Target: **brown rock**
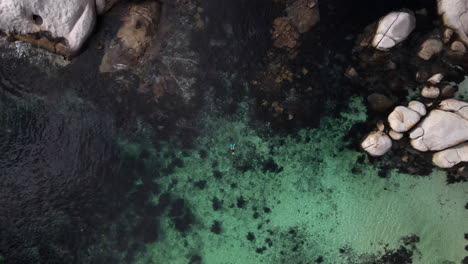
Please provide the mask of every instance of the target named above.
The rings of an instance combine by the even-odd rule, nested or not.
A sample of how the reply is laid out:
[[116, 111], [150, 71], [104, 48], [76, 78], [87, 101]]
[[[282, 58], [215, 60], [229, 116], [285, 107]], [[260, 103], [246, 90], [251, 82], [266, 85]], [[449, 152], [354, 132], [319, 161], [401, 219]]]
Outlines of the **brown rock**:
[[300, 35], [289, 19], [285, 17], [281, 17], [275, 19], [273, 23], [274, 28], [273, 37], [274, 42], [273, 43], [274, 47], [279, 48], [287, 48], [292, 49], [296, 47], [298, 43], [298, 40]]
[[450, 98], [454, 96], [457, 90], [454, 86], [450, 85], [447, 84], [441, 88], [441, 96], [446, 98]]
[[318, 5], [318, 0], [295, 0], [287, 9], [288, 18], [289, 18], [291, 22], [296, 28], [299, 33], [304, 33], [308, 31], [315, 25], [320, 21], [320, 15]]
[[419, 71], [417, 72], [415, 77], [416, 81], [420, 82], [424, 82], [429, 78], [429, 74], [425, 71]]
[[394, 106], [395, 102], [390, 98], [382, 94], [377, 93], [373, 93], [367, 97], [367, 99], [370, 109], [380, 112], [384, 112], [388, 110]]
[[112, 72], [118, 70], [125, 69], [136, 64], [143, 56], [151, 41], [151, 38], [156, 32], [157, 27], [159, 23], [161, 7], [159, 3], [151, 1], [146, 1], [131, 6], [127, 14], [123, 19], [123, 23], [117, 34], [117, 38], [106, 51], [101, 63], [100, 70], [102, 72]]
[[450, 47], [452, 51], [458, 52], [460, 53], [464, 53], [466, 52], [466, 48], [464, 44], [460, 41], [454, 41], [451, 45]]
[[444, 31], [443, 36], [443, 41], [444, 43], [448, 43], [450, 40], [454, 32], [450, 28], [446, 28]]
[[345, 73], [345, 76], [350, 79], [354, 79], [358, 77], [358, 73], [354, 67], [348, 67]]
[[421, 45], [420, 50], [418, 53], [418, 55], [421, 59], [425, 60], [429, 60], [435, 55], [436, 55], [441, 52], [443, 48], [443, 44], [441, 40], [437, 39], [428, 39]]

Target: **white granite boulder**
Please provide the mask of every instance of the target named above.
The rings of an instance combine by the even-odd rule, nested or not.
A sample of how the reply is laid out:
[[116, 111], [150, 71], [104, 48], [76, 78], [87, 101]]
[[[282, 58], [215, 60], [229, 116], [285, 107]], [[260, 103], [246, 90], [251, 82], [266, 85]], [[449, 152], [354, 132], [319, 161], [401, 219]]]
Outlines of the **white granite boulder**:
[[455, 146], [468, 140], [468, 121], [455, 113], [436, 109], [430, 112], [426, 118], [410, 133], [411, 145], [416, 149], [420, 151], [436, 151], [443, 150], [450, 147]]
[[435, 153], [433, 156], [432, 162], [437, 166], [440, 168], [451, 168], [461, 162], [468, 162], [468, 143], [466, 143]]
[[418, 101], [412, 101], [408, 103], [408, 108], [416, 112], [422, 116], [425, 116], [426, 114], [426, 108], [424, 104]]
[[395, 131], [400, 133], [408, 131], [415, 125], [420, 121], [421, 115], [417, 112], [409, 108], [402, 106], [397, 106], [388, 117], [388, 121], [391, 128]]
[[464, 0], [438, 0], [438, 11], [441, 16], [442, 14], [443, 21], [446, 26], [454, 30], [465, 44], [468, 44], [468, 1]]
[[442, 101], [439, 106], [439, 109], [446, 111], [454, 112], [455, 113], [467, 120], [468, 120], [468, 103], [454, 99], [448, 99]]
[[372, 156], [381, 156], [391, 149], [392, 145], [392, 141], [388, 135], [383, 132], [379, 131], [377, 132], [373, 132], [368, 135], [361, 144], [361, 147], [368, 153]]
[[416, 25], [416, 19], [412, 11], [401, 11], [399, 12], [392, 12], [380, 19], [375, 35], [372, 41], [372, 46], [379, 50], [385, 51], [390, 49], [399, 43], [405, 40], [414, 29]]
[[116, 0], [43, 0], [39, 1], [31, 0], [0, 0], [0, 30], [18, 39], [34, 43], [49, 50], [66, 55], [73, 55], [77, 53], [92, 32], [95, 26], [97, 13], [106, 11]]
[[442, 75], [444, 74], [438, 73], [430, 77], [427, 81], [432, 84], [436, 84], [440, 83], [444, 76]]
[[426, 98], [433, 99], [437, 98], [440, 94], [440, 89], [436, 87], [431, 86], [427, 86], [423, 88], [421, 92], [421, 96], [422, 96]]
[[402, 133], [397, 132], [391, 129], [388, 134], [389, 134], [389, 135], [392, 139], [397, 141], [403, 138], [404, 134]]

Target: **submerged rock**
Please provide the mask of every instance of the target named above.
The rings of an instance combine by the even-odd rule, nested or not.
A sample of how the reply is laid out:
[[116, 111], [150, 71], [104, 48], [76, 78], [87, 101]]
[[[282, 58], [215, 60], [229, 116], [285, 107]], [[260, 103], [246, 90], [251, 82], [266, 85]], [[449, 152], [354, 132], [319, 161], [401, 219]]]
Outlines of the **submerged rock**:
[[292, 49], [297, 46], [300, 35], [289, 19], [284, 17], [280, 17], [275, 19], [273, 23], [274, 28], [273, 37], [274, 42], [273, 43], [274, 47], [279, 48], [287, 48]]
[[447, 84], [448, 85], [444, 85], [441, 90], [441, 96], [445, 98], [453, 97], [455, 94], [457, 90], [454, 86]]
[[451, 168], [461, 162], [468, 162], [468, 143], [465, 143], [460, 145], [435, 153], [433, 156], [432, 162], [437, 166], [441, 168]]
[[297, 31], [302, 34], [308, 31], [319, 22], [320, 16], [318, 4], [318, 0], [295, 0], [287, 9], [288, 18], [290, 19], [292, 24], [296, 27]]
[[441, 40], [437, 39], [429, 39], [425, 41], [424, 41], [419, 50], [418, 55], [421, 59], [425, 60], [429, 60], [435, 55], [439, 54], [442, 50], [443, 48], [443, 44]]
[[48, 50], [54, 52], [67, 56], [72, 56], [76, 54], [93, 31], [96, 21], [96, 14], [104, 12], [116, 1], [108, 0], [71, 0], [63, 1], [45, 0], [41, 1], [23, 0], [2, 0], [0, 3], [0, 30], [17, 39], [35, 44]]
[[367, 97], [367, 100], [370, 108], [375, 111], [384, 112], [388, 110], [395, 105], [395, 103], [392, 99], [385, 95], [377, 93], [373, 93]]
[[388, 121], [392, 129], [397, 132], [404, 132], [408, 131], [415, 125], [420, 121], [421, 115], [417, 112], [409, 108], [402, 106], [397, 106], [394, 110], [388, 117]]
[[399, 43], [405, 40], [414, 29], [416, 25], [416, 19], [412, 11], [403, 11], [399, 12], [392, 12], [380, 19], [376, 33], [373, 39], [372, 44], [376, 49], [385, 51], [390, 49]]
[[123, 24], [117, 33], [117, 37], [106, 52], [102, 60], [100, 68], [100, 72], [111, 72], [128, 68], [135, 65], [143, 55], [147, 49], [158, 26], [160, 17], [160, 4], [152, 1], [148, 1], [133, 5], [132, 5], [127, 14], [123, 19]]
[[383, 155], [390, 150], [392, 146], [392, 142], [389, 136], [383, 132], [379, 131], [377, 132], [373, 132], [368, 135], [361, 144], [361, 147], [368, 153], [372, 156], [381, 156]]
[[468, 121], [455, 113], [436, 109], [430, 112], [428, 116], [410, 133], [411, 145], [416, 149], [420, 151], [439, 151], [462, 143], [468, 140]]

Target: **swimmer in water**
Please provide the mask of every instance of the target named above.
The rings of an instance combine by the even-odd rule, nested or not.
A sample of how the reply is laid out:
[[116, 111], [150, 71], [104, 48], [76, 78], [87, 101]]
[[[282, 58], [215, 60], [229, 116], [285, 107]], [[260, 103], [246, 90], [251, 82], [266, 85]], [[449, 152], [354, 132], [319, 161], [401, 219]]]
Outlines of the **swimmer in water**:
[[236, 154], [235, 153], [235, 148], [236, 144], [230, 144], [230, 150], [232, 155]]

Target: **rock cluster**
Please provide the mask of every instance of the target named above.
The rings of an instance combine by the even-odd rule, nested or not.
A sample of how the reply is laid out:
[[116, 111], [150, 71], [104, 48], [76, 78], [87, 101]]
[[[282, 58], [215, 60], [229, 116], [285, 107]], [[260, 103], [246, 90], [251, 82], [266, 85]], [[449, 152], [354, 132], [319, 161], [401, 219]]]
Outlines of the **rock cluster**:
[[[398, 106], [392, 111], [388, 117], [388, 122], [391, 129], [386, 133], [381, 129], [377, 132], [371, 132], [362, 142], [361, 147], [372, 156], [381, 156], [391, 149], [392, 144], [391, 139], [396, 140], [403, 138], [405, 132], [409, 132], [410, 143], [413, 148], [419, 151], [440, 151], [433, 154], [433, 163], [440, 168], [450, 168], [461, 162], [468, 162], [468, 103], [453, 99], [447, 99], [440, 102], [437, 108], [432, 110], [426, 115], [426, 108], [424, 104], [418, 101], [411, 101], [407, 107], [403, 106]], [[429, 78], [428, 82], [440, 82], [440, 75]]]
[[[407, 146], [421, 152], [433, 152], [433, 164], [441, 168], [450, 168], [462, 162], [468, 162], [468, 103], [453, 99], [458, 87], [452, 83], [461, 83], [468, 68], [467, 58], [468, 32], [468, 2], [460, 0], [438, 0], [438, 12], [442, 17], [443, 23], [430, 22], [427, 12], [414, 12], [407, 10], [401, 10], [389, 13], [378, 21], [367, 26], [362, 34], [358, 36], [353, 51], [354, 63], [347, 69], [353, 69], [354, 75], [345, 73], [349, 79], [367, 90], [367, 104], [372, 113], [369, 117], [379, 120], [382, 113], [389, 113], [384, 124], [380, 120], [377, 129], [365, 137], [361, 145], [362, 149], [372, 156], [381, 156], [391, 149], [401, 152]], [[415, 92], [419, 92], [421, 99], [417, 101], [412, 101], [407, 105], [396, 105], [396, 103], [411, 96]], [[421, 28], [435, 27], [432, 31], [416, 30], [416, 18]]]

